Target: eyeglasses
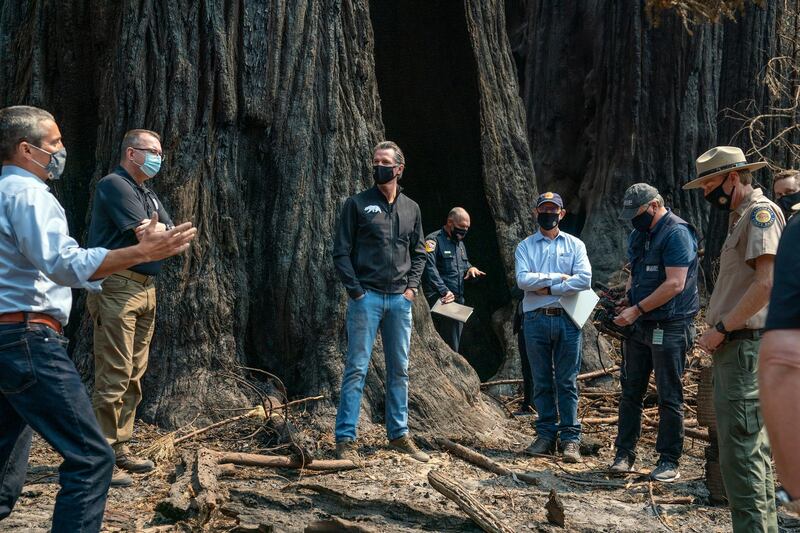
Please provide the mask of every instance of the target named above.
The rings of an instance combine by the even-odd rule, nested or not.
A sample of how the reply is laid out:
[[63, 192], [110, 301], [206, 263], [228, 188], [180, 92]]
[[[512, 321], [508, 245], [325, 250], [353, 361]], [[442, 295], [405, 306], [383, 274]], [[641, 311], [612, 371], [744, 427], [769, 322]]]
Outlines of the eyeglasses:
[[152, 148], [148, 148], [136, 147], [133, 146], [130, 148], [141, 151], [145, 151], [151, 153], [152, 155], [159, 156], [164, 160], [165, 156], [163, 152]]

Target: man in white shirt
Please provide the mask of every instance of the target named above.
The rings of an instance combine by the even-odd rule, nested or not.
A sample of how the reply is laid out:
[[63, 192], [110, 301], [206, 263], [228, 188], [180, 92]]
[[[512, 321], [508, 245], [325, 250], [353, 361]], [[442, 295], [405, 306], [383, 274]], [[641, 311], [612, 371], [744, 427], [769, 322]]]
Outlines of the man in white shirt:
[[531, 455], [547, 455], [555, 453], [556, 443], [560, 437], [564, 462], [581, 462], [579, 447], [581, 427], [577, 417], [578, 396], [577, 379], [581, 361], [582, 332], [561, 307], [559, 301], [561, 296], [574, 294], [591, 287], [591, 268], [584, 243], [579, 239], [560, 230], [558, 225], [566, 213], [561, 197], [557, 193], [547, 192], [539, 196], [535, 212], [540, 230], [518, 244], [515, 256], [517, 285], [525, 292], [523, 304], [526, 349], [533, 379], [534, 403], [538, 416], [536, 423], [537, 439], [524, 451]]

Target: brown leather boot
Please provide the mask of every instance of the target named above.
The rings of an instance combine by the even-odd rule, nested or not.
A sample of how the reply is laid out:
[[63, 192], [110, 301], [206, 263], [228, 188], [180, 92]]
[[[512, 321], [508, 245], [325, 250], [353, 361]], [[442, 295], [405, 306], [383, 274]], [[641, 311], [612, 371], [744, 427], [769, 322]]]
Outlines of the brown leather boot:
[[406, 454], [418, 461], [423, 462], [428, 462], [431, 458], [419, 449], [411, 438], [406, 434], [399, 438], [389, 441], [389, 448]]
[[129, 472], [138, 473], [147, 472], [153, 470], [154, 464], [152, 461], [134, 456], [129, 448], [126, 444], [118, 443], [113, 446], [116, 457], [116, 466]]
[[133, 480], [131, 476], [116, 466], [115, 466], [113, 470], [110, 486], [113, 487], [127, 487], [133, 485]]

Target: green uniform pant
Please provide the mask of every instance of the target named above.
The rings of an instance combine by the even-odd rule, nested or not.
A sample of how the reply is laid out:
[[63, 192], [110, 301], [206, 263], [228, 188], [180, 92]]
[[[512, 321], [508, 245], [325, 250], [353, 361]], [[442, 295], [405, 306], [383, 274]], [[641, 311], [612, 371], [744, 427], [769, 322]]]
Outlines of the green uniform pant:
[[735, 340], [722, 345], [713, 355], [714, 401], [716, 413], [721, 471], [731, 511], [733, 531], [739, 533], [778, 532], [770, 449], [761, 413], [758, 389], [758, 358], [759, 340]]
[[150, 342], [154, 331], [156, 302], [156, 290], [151, 280], [147, 285], [113, 274], [103, 281], [101, 293], [90, 293], [87, 299], [87, 305], [94, 324], [94, 343], [95, 383], [92, 401], [95, 414], [108, 443], [112, 445], [128, 441], [132, 435], [136, 409], [142, 397], [141, 380], [147, 366]]

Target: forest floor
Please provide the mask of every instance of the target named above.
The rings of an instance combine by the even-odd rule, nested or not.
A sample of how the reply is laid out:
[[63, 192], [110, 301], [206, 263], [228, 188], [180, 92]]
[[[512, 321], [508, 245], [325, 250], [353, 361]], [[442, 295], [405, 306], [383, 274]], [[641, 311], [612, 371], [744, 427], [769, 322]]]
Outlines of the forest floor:
[[[173, 461], [163, 461], [149, 474], [136, 475], [133, 487], [110, 490], [103, 531], [211, 531], [215, 532], [388, 531], [481, 531], [456, 504], [432, 488], [426, 475], [434, 470], [454, 480], [512, 531], [619, 531], [644, 532], [663, 531], [722, 532], [732, 530], [727, 507], [711, 505], [704, 477], [705, 441], [687, 437], [679, 481], [668, 484], [649, 483], [646, 473], [655, 465], [655, 431], [644, 431], [639, 447], [638, 471], [619, 478], [606, 472], [613, 458], [614, 423], [590, 422], [611, 415], [616, 407], [618, 383], [615, 378], [606, 395], [596, 392], [593, 399], [582, 396], [580, 412], [584, 418], [585, 461], [581, 464], [565, 464], [557, 457], [530, 458], [521, 453], [533, 437], [533, 416], [510, 416], [484, 435], [446, 436], [513, 470], [530, 474], [532, 484], [489, 472], [437, 448], [433, 440], [417, 439], [432, 456], [430, 463], [421, 463], [387, 450], [385, 435], [380, 426], [361, 423], [360, 452], [369, 465], [355, 470], [320, 472], [238, 466], [217, 477], [225, 498], [205, 525], [195, 516], [177, 522], [168, 520], [155, 510], [159, 502], [167, 497], [176, 472]], [[37, 437], [34, 443], [26, 487], [12, 515], [0, 523], [0, 532], [47, 532], [57, 487], [59, 456]], [[262, 454], [281, 454], [281, 450], [270, 446], [258, 421], [246, 419], [182, 444], [176, 454], [201, 448]], [[334, 442], [330, 411], [322, 416], [295, 411], [292, 422], [316, 443], [315, 457], [333, 459]], [[141, 451], [166, 434], [157, 428], [138, 422], [133, 449]], [[563, 504], [566, 525], [562, 528], [549, 522], [545, 505], [553, 488]], [[800, 531], [800, 520], [781, 512], [781, 531]], [[687, 387], [697, 380], [697, 370], [687, 371]], [[687, 418], [692, 417], [692, 399], [687, 399]]]

